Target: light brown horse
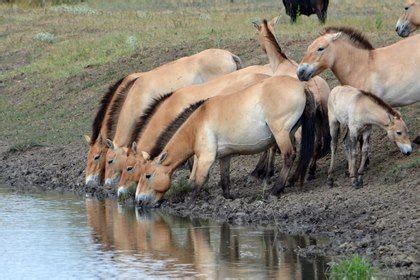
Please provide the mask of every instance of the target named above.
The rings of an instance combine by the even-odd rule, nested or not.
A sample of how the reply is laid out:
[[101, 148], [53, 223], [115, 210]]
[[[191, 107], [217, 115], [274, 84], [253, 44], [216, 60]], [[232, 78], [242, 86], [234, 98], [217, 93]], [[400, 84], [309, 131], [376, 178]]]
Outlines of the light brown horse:
[[103, 97], [100, 105], [93, 122], [92, 127], [92, 136], [84, 135], [84, 136], [89, 145], [89, 150], [87, 154], [87, 162], [85, 170], [85, 183], [87, 187], [98, 186], [103, 183], [105, 164], [105, 158], [108, 148], [104, 141], [109, 137], [110, 131], [107, 129], [111, 128], [107, 124], [111, 119], [116, 117], [112, 112], [111, 107], [125, 96], [134, 82], [142, 73], [133, 73], [122, 79], [113, 85], [109, 87], [108, 92]]
[[310, 45], [298, 68], [298, 76], [300, 80], [306, 81], [327, 69], [331, 69], [342, 85], [349, 85], [367, 92], [371, 92], [393, 106], [403, 106], [412, 104], [420, 101], [420, 35], [413, 36], [386, 47], [375, 49], [367, 39], [360, 33], [350, 28], [328, 27], [323, 34]]
[[399, 18], [396, 25], [396, 31], [399, 36], [403, 37], [407, 37], [412, 33], [416, 31], [420, 26], [420, 5], [413, 0], [408, 0], [405, 5], [404, 8], [405, 11], [403, 13]]
[[[354, 188], [361, 188], [363, 185], [363, 176], [365, 165], [369, 152], [369, 140], [372, 125], [376, 125], [387, 131], [388, 138], [395, 143], [403, 154], [408, 155], [412, 152], [411, 143], [408, 136], [408, 130], [400, 114], [389, 105], [373, 94], [361, 91], [355, 88], [348, 86], [338, 86], [331, 91], [328, 106], [328, 111], [330, 131], [332, 137], [331, 148], [331, 160], [328, 175], [328, 186], [333, 187], [333, 178], [334, 164], [338, 140], [340, 124], [345, 125], [348, 129], [347, 135], [345, 141], [346, 154], [348, 162], [350, 178]], [[357, 152], [360, 138], [362, 141], [362, 152], [360, 166], [356, 172]]]
[[136, 81], [126, 97], [125, 101], [121, 107], [117, 108], [119, 115], [116, 125], [115, 134], [112, 138], [105, 140], [109, 148], [106, 157], [105, 185], [109, 187], [117, 185], [119, 178], [119, 173], [114, 171], [113, 167], [122, 164], [117, 161], [116, 155], [125, 153], [123, 148], [130, 144], [129, 142], [131, 134], [137, 119], [142, 115], [151, 102], [180, 88], [194, 84], [199, 84], [217, 77], [241, 69], [240, 58], [227, 51], [219, 49], [208, 49], [197, 54], [179, 59], [142, 74]]
[[140, 204], [147, 205], [158, 202], [170, 187], [172, 174], [180, 165], [193, 155], [197, 157], [190, 179], [195, 188], [195, 195], [197, 195], [201, 186], [205, 183], [210, 168], [216, 159], [220, 159], [223, 195], [227, 198], [231, 197], [229, 189], [229, 169], [231, 156], [237, 154], [253, 154], [261, 152], [276, 143], [280, 150], [284, 163], [281, 170], [279, 180], [271, 190], [272, 195], [279, 195], [283, 190], [290, 170], [295, 158], [294, 134], [301, 123], [302, 127], [302, 138], [300, 152], [299, 169], [301, 182], [304, 176], [313, 151], [315, 119], [315, 104], [313, 95], [299, 80], [286, 76], [275, 76], [267, 79], [242, 91], [225, 96], [216, 96], [207, 101], [193, 113], [177, 131], [166, 146], [161, 154], [145, 164], [136, 191], [136, 201]]
[[170, 134], [161, 135], [166, 128], [179, 118], [185, 118], [187, 114], [191, 113], [205, 100], [211, 97], [219, 95], [226, 95], [246, 88], [268, 77], [266, 74], [271, 74], [271, 68], [268, 65], [264, 66], [251, 66], [220, 77], [203, 84], [189, 86], [178, 90], [162, 102], [156, 101], [138, 121], [136, 127], [133, 131], [130, 142], [132, 146], [125, 155], [121, 155], [126, 157], [125, 163], [120, 170], [122, 173], [118, 186], [118, 192], [119, 196], [124, 195], [128, 186], [137, 185], [140, 174], [141, 167], [144, 162], [143, 156], [138, 151], [144, 151], [154, 157], [160, 153], [172, 135]]

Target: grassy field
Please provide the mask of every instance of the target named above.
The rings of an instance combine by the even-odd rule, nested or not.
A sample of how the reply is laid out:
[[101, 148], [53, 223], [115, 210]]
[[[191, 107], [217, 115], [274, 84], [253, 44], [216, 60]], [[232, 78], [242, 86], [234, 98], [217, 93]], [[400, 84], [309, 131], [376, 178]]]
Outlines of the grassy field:
[[[280, 0], [260, 1], [243, 0], [227, 1], [216, 0], [198, 1], [189, 0], [177, 1], [164, 0], [160, 1], [142, 0], [138, 1], [90, 1], [75, 5], [46, 5], [42, 7], [29, 7], [25, 5], [0, 4], [0, 11], [0, 118], [0, 140], [20, 148], [29, 145], [63, 145], [82, 141], [81, 135], [90, 131], [90, 123], [99, 100], [109, 84], [130, 72], [145, 71], [184, 55], [188, 55], [210, 47], [226, 48], [240, 56], [246, 65], [267, 63], [267, 59], [258, 46], [255, 32], [251, 24], [253, 20], [281, 15], [281, 21], [278, 27], [278, 35], [285, 52], [296, 60], [300, 59], [306, 47], [321, 29], [315, 16], [300, 18], [297, 25], [290, 25]], [[402, 7], [402, 1], [389, 0], [369, 1], [335, 0], [330, 5], [327, 25], [348, 25], [364, 31], [376, 47], [400, 40], [393, 29]], [[337, 84], [330, 74], [326, 75], [331, 85]]]

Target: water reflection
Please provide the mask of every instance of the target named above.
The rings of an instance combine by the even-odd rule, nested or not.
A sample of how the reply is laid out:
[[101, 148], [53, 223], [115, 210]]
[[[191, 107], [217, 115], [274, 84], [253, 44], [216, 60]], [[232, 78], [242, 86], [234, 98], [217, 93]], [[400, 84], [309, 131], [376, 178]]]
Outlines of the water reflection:
[[166, 277], [188, 277], [192, 276], [210, 278], [256, 278], [299, 279], [324, 279], [325, 261], [321, 258], [309, 260], [297, 256], [294, 251], [298, 247], [304, 247], [317, 241], [307, 237], [284, 235], [273, 229], [262, 228], [252, 229], [246, 227], [232, 226], [226, 223], [220, 225], [216, 223], [203, 220], [182, 218], [161, 214], [155, 211], [151, 212], [144, 212], [131, 207], [118, 206], [114, 201], [105, 201], [101, 202], [94, 199], [86, 199], [87, 221], [92, 230], [93, 239], [99, 249], [112, 254], [112, 261], [129, 270], [141, 269], [147, 275]]

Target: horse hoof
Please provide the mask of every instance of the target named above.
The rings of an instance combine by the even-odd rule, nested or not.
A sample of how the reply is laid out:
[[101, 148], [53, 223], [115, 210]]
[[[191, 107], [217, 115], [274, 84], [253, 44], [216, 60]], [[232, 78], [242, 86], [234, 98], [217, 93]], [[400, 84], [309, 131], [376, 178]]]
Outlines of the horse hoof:
[[316, 178], [315, 174], [308, 174], [307, 179], [307, 181], [310, 181], [316, 179]]
[[332, 178], [328, 178], [327, 180], [327, 184], [328, 188], [331, 188], [329, 189], [333, 188], [333, 186], [334, 182]]
[[231, 193], [224, 193], [223, 196], [225, 199], [235, 200], [234, 199], [233, 195], [229, 194]]
[[354, 189], [359, 189], [363, 187], [363, 182], [361, 182], [358, 180], [354, 182], [353, 181], [352, 185]]

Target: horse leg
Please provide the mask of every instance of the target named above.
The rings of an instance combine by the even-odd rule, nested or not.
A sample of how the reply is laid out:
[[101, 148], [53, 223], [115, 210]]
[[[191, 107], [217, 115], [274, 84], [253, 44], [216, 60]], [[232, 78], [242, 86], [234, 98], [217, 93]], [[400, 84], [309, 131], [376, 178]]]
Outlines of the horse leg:
[[233, 199], [233, 197], [230, 192], [230, 166], [231, 158], [232, 157], [229, 156], [219, 159], [220, 173], [221, 177], [220, 184], [222, 188], [223, 197], [227, 199]]
[[331, 142], [331, 158], [328, 173], [327, 185], [331, 188], [333, 187], [334, 179], [333, 181], [334, 164], [336, 153], [339, 137], [339, 133], [340, 127], [338, 122], [334, 120], [330, 119], [329, 124], [330, 128]]
[[319, 133], [316, 138], [316, 144], [314, 149], [314, 153], [311, 160], [311, 164], [309, 168], [307, 180], [309, 181], [315, 179], [315, 175], [317, 166], [317, 162], [319, 155], [319, 153], [322, 148], [322, 141], [320, 133]]
[[190, 162], [191, 158], [192, 158], [193, 162], [190, 175], [189, 179], [191, 182], [195, 178], [195, 174], [196, 172], [198, 159], [196, 155], [195, 155], [189, 159]]
[[352, 183], [352, 186], [356, 189], [360, 188], [360, 186], [357, 179], [356, 172], [356, 167], [357, 155], [358, 145], [357, 132], [352, 129], [349, 128], [349, 160], [350, 158], [349, 165], [349, 171], [350, 179]]
[[264, 178], [265, 176], [264, 172], [267, 165], [269, 151], [267, 150], [262, 153], [258, 162], [255, 168], [251, 173], [251, 176], [253, 176], [257, 178]]
[[208, 177], [209, 171], [211, 167], [215, 160], [216, 156], [215, 154], [209, 154], [211, 155], [199, 156], [197, 158], [196, 169], [192, 182], [194, 189], [194, 191], [193, 196], [195, 200], [197, 198], [202, 186], [206, 181]]
[[370, 134], [371, 132], [369, 128], [367, 131], [363, 132], [362, 139], [363, 142], [361, 150], [362, 152], [362, 156], [360, 164], [358, 171], [358, 184], [361, 188], [363, 185], [363, 174], [366, 166], [366, 162], [368, 158], [369, 152], [369, 146]]
[[272, 177], [274, 174], [274, 169], [275, 157], [277, 149], [276, 145], [273, 145], [268, 151], [268, 157], [266, 169], [266, 178]]

